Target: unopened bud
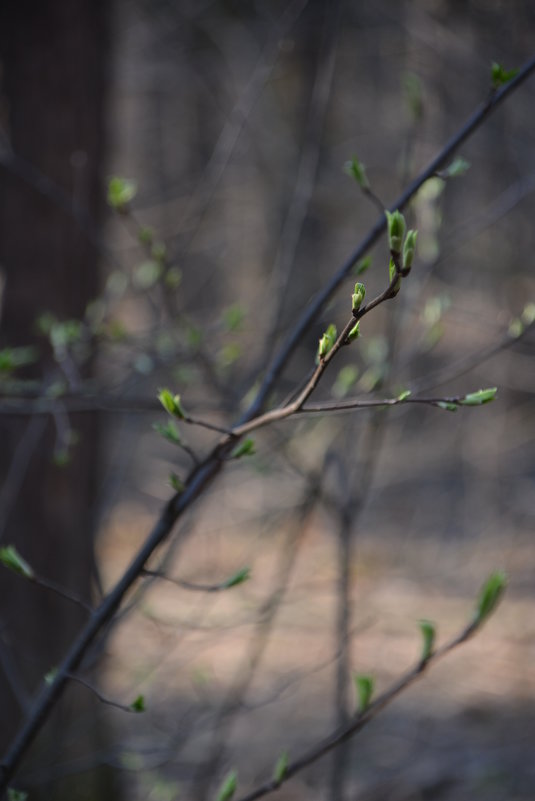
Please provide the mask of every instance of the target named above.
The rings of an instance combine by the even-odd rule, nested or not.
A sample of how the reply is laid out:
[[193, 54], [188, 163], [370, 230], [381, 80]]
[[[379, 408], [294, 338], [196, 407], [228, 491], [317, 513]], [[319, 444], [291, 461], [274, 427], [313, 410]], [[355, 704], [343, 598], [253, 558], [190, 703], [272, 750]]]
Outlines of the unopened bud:
[[418, 232], [412, 229], [407, 232], [403, 249], [403, 268], [406, 270], [410, 270], [413, 260], [415, 251], [416, 241]]
[[392, 213], [388, 211], [384, 211], [387, 217], [389, 246], [390, 250], [396, 253], [401, 253], [406, 227], [405, 219], [402, 213], [397, 210]]
[[355, 285], [355, 289], [352, 298], [352, 311], [358, 311], [364, 299], [365, 295], [365, 286], [361, 283], [357, 282]]

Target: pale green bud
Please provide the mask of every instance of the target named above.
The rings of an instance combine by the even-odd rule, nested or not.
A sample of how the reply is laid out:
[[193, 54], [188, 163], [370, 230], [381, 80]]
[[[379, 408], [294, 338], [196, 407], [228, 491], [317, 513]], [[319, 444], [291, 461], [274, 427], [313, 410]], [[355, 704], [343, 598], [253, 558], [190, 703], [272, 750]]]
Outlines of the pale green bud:
[[417, 231], [411, 229], [407, 233], [403, 249], [403, 268], [409, 271], [412, 265], [415, 251], [416, 241], [418, 235]]
[[388, 232], [389, 246], [390, 250], [396, 253], [401, 253], [406, 227], [405, 219], [402, 213], [397, 210], [392, 213], [387, 210], [385, 212], [388, 224]]
[[347, 338], [348, 342], [352, 342], [360, 336], [360, 321], [358, 321], [355, 325], [349, 332], [347, 336]]
[[332, 348], [336, 340], [337, 334], [337, 330], [335, 324], [330, 324], [327, 329], [327, 330], [322, 336], [319, 341], [318, 354], [318, 358], [324, 358], [329, 352]]
[[365, 286], [361, 283], [357, 282], [355, 285], [355, 289], [352, 298], [352, 311], [358, 311], [364, 299], [365, 295]]

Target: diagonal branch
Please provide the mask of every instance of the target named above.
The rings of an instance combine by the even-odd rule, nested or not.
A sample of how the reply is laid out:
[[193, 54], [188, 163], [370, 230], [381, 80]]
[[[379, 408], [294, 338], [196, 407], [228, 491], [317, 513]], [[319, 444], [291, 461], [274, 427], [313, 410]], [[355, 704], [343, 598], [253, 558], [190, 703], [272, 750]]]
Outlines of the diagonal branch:
[[[38, 696], [29, 715], [4, 757], [0, 766], [0, 794], [4, 793], [20, 762], [64, 690], [70, 674], [75, 672], [93, 641], [113, 618], [131, 587], [139, 578], [148, 559], [170, 534], [177, 520], [209, 486], [218, 474], [236, 442], [235, 437], [223, 437], [202, 463], [192, 469], [183, 492], [174, 496], [165, 506], [153, 528], [121, 578], [92, 614], [67, 653], [52, 683], [44, 688]], [[385, 218], [380, 218], [368, 234], [303, 313], [294, 330], [283, 344], [266, 375], [254, 401], [240, 418], [239, 425], [243, 425], [252, 420], [262, 411], [269, 395], [292, 353], [327, 301], [331, 297], [355, 264], [379, 238], [386, 226]], [[403, 208], [426, 180], [445, 164], [458, 147], [476, 131], [496, 107], [524, 82], [535, 69], [535, 56], [528, 61], [514, 78], [489, 97], [470, 117], [439, 153], [390, 208]], [[352, 735], [353, 731], [341, 736], [331, 745], [327, 742], [327, 751], [347, 737]]]

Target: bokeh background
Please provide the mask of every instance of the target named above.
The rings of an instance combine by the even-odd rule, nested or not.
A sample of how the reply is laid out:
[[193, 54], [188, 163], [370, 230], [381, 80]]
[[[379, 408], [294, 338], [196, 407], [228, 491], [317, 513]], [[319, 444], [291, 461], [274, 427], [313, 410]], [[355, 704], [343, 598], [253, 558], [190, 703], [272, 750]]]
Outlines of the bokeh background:
[[[169, 496], [171, 471], [181, 480], [218, 438], [200, 427], [180, 427], [189, 451], [165, 441], [152, 425], [167, 422], [155, 396], [162, 385], [179, 393], [190, 414], [226, 428], [237, 420], [301, 311], [373, 225], [379, 211], [343, 169], [354, 155], [363, 162], [378, 202], [388, 206], [491, 91], [491, 63], [516, 68], [533, 55], [535, 8], [526, 2], [260, 0], [256, 2], [133, 0], [4, 2], [0, 11], [0, 392], [0, 539], [14, 544], [40, 574], [94, 604], [123, 572]], [[497, 385], [495, 403], [452, 413], [423, 406], [301, 417], [258, 432], [253, 456], [231, 463], [185, 517], [149, 567], [183, 583], [141, 578], [114, 623], [99, 639], [24, 763], [15, 784], [37, 798], [166, 800], [211, 798], [230, 769], [239, 771], [239, 796], [269, 778], [281, 751], [294, 758], [348, 719], [355, 709], [353, 673], [373, 674], [379, 693], [416, 662], [420, 650], [419, 618], [435, 620], [441, 642], [469, 620], [480, 585], [492, 569], [506, 569], [510, 584], [502, 607], [477, 638], [446, 658], [349, 743], [285, 784], [278, 798], [387, 801], [532, 799], [535, 793], [534, 624], [535, 412], [533, 228], [535, 178], [534, 79], [529, 80], [493, 114], [459, 152], [471, 167], [460, 177], [427, 182], [406, 213], [419, 232], [418, 258], [398, 297], [363, 320], [362, 338], [335, 359], [314, 398], [393, 397], [403, 390], [439, 398]], [[0, 577], [0, 745], [6, 748], [47, 672], [57, 664], [87, 615], [79, 606], [3, 571]], [[299, 345], [270, 400], [271, 406], [293, 393], [313, 365], [319, 337], [329, 323], [346, 324], [354, 276], [349, 278]], [[363, 279], [370, 297], [387, 286], [388, 251], [382, 240]], [[106, 202], [111, 175], [136, 182], [128, 213], [115, 213]], [[147, 711], [136, 716], [104, 702], [128, 704], [143, 694]], [[224, 591], [214, 589], [247, 566], [250, 580]]]

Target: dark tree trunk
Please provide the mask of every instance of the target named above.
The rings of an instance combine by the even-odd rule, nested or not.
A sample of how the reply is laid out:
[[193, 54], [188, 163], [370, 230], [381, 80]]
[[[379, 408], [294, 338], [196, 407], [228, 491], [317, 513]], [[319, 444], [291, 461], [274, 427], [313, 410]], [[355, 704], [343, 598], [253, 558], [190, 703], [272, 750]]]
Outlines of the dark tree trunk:
[[[0, 6], [1, 109], [4, 140], [0, 166], [0, 263], [3, 274], [0, 347], [38, 343], [43, 357], [25, 376], [48, 382], [58, 369], [43, 338], [37, 338], [35, 320], [48, 310], [60, 320], [82, 318], [88, 302], [98, 294], [98, 254], [94, 244], [102, 209], [103, 112], [106, 83], [105, 60], [107, 46], [109, 3], [105, 0], [28, 2], [5, 0]], [[90, 601], [93, 569], [93, 508], [97, 475], [98, 420], [94, 415], [73, 416], [69, 422], [80, 438], [69, 463], [61, 468], [52, 462], [58, 427], [53, 418], [0, 417], [0, 537], [3, 545], [13, 543], [37, 572]], [[21, 721], [25, 700], [30, 702], [47, 672], [58, 663], [86, 616], [79, 607], [2, 570], [0, 574], [0, 749], [5, 750]], [[89, 693], [72, 689], [45, 728], [20, 776], [41, 786], [41, 791], [32, 787], [31, 797], [64, 798], [73, 790], [69, 782], [49, 783], [49, 766], [102, 749], [102, 736]], [[77, 784], [76, 798], [118, 797], [107, 780], [104, 784], [98, 770]], [[83, 380], [91, 370], [90, 360], [80, 373]], [[31, 779], [31, 766], [46, 766]]]

